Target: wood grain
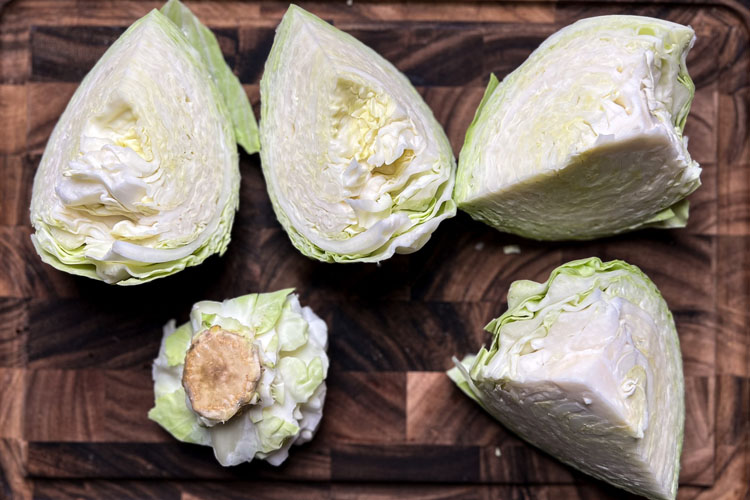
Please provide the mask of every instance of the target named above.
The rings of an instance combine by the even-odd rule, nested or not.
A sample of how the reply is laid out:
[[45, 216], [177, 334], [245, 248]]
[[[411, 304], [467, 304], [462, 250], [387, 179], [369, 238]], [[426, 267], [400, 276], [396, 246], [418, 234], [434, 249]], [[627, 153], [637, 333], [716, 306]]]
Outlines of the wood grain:
[[28, 168], [24, 156], [18, 155], [0, 155], [0, 177], [3, 181], [0, 185], [0, 197], [3, 209], [0, 213], [0, 225], [6, 226], [29, 225], [28, 213], [31, 196], [31, 188], [33, 181], [33, 168]]
[[0, 124], [0, 154], [12, 154], [24, 152], [26, 144], [26, 122], [27, 118], [26, 111], [23, 106], [19, 106], [18, 103], [26, 101], [27, 89], [26, 85], [14, 85], [0, 84], [0, 116], [4, 117]]
[[[42, 263], [31, 246], [28, 210], [34, 173], [52, 129], [83, 76], [118, 35], [137, 18], [162, 4], [157, 0], [13, 0], [0, 8], [0, 327], [0, 498], [155, 498], [189, 500], [216, 498], [445, 499], [609, 499], [632, 498], [565, 466], [511, 434], [456, 389], [443, 372], [452, 366], [451, 358], [473, 352], [490, 339], [483, 326], [505, 310], [508, 286], [516, 279], [545, 280], [553, 268], [569, 260], [596, 255], [604, 259], [623, 259], [641, 267], [657, 284], [675, 315], [684, 361], [687, 413], [679, 499], [747, 499], [750, 469], [750, 8], [729, 0], [702, 2], [439, 2], [315, 2], [302, 5], [360, 39], [391, 60], [413, 82], [445, 130], [457, 155], [491, 71], [501, 78], [513, 70], [552, 32], [585, 16], [616, 13], [650, 15], [693, 26], [699, 36], [687, 62], [697, 90], [686, 128], [692, 156], [702, 164], [702, 187], [692, 195], [689, 227], [671, 231], [642, 231], [592, 242], [540, 243], [500, 233], [461, 214], [443, 223], [420, 253], [392, 258], [380, 265], [326, 265], [306, 259], [294, 249], [276, 219], [267, 196], [258, 156], [241, 153], [241, 203], [227, 253], [177, 275], [132, 289], [114, 287], [61, 273]], [[179, 443], [145, 416], [153, 403], [150, 367], [159, 345], [162, 325], [172, 318], [185, 322], [193, 302], [290, 287], [328, 323], [331, 363], [325, 417], [315, 441], [295, 449], [279, 469], [260, 462], [227, 469], [218, 466], [210, 449]], [[226, 58], [259, 113], [259, 80], [285, 3], [195, 0], [188, 6], [215, 31]], [[507, 245], [518, 245], [520, 253], [506, 253]]]

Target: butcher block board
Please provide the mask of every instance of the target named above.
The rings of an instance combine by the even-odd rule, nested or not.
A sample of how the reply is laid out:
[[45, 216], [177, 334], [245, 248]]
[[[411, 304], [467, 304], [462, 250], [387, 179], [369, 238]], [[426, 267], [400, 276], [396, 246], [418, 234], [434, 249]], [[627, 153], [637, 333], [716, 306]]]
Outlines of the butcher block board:
[[[579, 18], [612, 13], [650, 15], [693, 26], [698, 38], [687, 62], [697, 90], [686, 129], [692, 155], [703, 166], [702, 187], [691, 196], [691, 218], [686, 229], [642, 231], [586, 243], [539, 243], [500, 233], [462, 214], [442, 224], [422, 251], [374, 265], [329, 265], [308, 260], [294, 249], [272, 213], [257, 155], [241, 155], [241, 202], [227, 253], [169, 278], [127, 289], [61, 273], [42, 263], [31, 246], [28, 212], [33, 175], [52, 129], [80, 80], [126, 27], [161, 2], [3, 0], [0, 29], [0, 498], [145, 498], [178, 499], [253, 498], [422, 498], [607, 499], [627, 496], [562, 464], [513, 436], [456, 389], [444, 374], [454, 356], [474, 352], [489, 339], [482, 326], [505, 310], [508, 285], [516, 279], [545, 280], [552, 269], [569, 260], [595, 255], [605, 259], [623, 259], [642, 268], [658, 285], [676, 317], [684, 361], [687, 413], [679, 499], [748, 499], [750, 395], [750, 140], [750, 10], [747, 3], [720, 0], [709, 3], [362, 3], [312, 3], [303, 6], [374, 48], [410, 77], [444, 127], [457, 154], [491, 71], [505, 77], [549, 34]], [[222, 469], [208, 448], [178, 443], [145, 416], [153, 401], [150, 363], [158, 351], [162, 325], [172, 318], [185, 321], [193, 302], [290, 287], [328, 323], [331, 365], [323, 423], [314, 442], [294, 449], [286, 464], [277, 468], [261, 463]], [[228, 61], [244, 85], [258, 114], [262, 68], [286, 3], [189, 1], [188, 6], [215, 31]], [[520, 254], [505, 254], [506, 245], [519, 245]]]

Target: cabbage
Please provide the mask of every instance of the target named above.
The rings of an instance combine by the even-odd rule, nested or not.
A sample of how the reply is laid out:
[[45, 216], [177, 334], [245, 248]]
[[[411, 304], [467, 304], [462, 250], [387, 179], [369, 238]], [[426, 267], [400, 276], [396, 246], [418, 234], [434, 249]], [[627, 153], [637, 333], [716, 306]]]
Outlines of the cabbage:
[[80, 84], [50, 137], [35, 177], [31, 203], [32, 241], [43, 261], [62, 271], [123, 285], [139, 284], [180, 271], [226, 249], [239, 196], [238, 140], [248, 152], [258, 151], [257, 127], [245, 92], [224, 61], [215, 38], [179, 1], [170, 0], [161, 12], [154, 10], [137, 21], [110, 47]]
[[[290, 288], [273, 293], [247, 295], [222, 302], [205, 301], [194, 304], [189, 322], [176, 329], [174, 320], [166, 324], [159, 354], [153, 365], [155, 404], [147, 415], [180, 441], [213, 447], [216, 458], [225, 467], [259, 458], [277, 466], [287, 459], [291, 444], [301, 444], [311, 440], [320, 423], [326, 391], [325, 380], [328, 368], [326, 324], [308, 307], [302, 307]], [[186, 361], [191, 350], [211, 332], [219, 330], [241, 339], [258, 356], [261, 370], [249, 398], [226, 419], [208, 417], [193, 406], [200, 397], [224, 402], [233, 396], [220, 390], [231, 385], [231, 377], [247, 367], [232, 364], [238, 349], [211, 352], [215, 359], [225, 363], [216, 371], [216, 363], [210, 365], [213, 369], [190, 386], [191, 391], [186, 391]], [[203, 368], [207, 367], [205, 359], [201, 359]]]
[[468, 356], [448, 373], [461, 389], [504, 425], [527, 441], [579, 470], [631, 492], [651, 498], [672, 499], [676, 496], [684, 426], [684, 385], [679, 342], [672, 315], [656, 287], [638, 268], [621, 261], [603, 262], [596, 257], [567, 263], [554, 270], [547, 282], [517, 281], [510, 286], [507, 312], [487, 325], [486, 329], [494, 335], [490, 349], [483, 347], [476, 356]]
[[454, 198], [460, 208], [479, 220], [503, 231], [541, 240], [591, 239], [645, 227], [685, 227], [689, 206], [684, 198], [699, 186], [700, 167], [689, 155], [683, 131], [695, 90], [684, 63], [695, 38], [692, 28], [652, 18], [629, 16], [606, 16], [582, 20], [553, 34], [516, 70], [499, 83], [493, 75], [465, 139], [460, 155]]
[[412, 85], [395, 67], [365, 45], [293, 4], [278, 27], [261, 83], [261, 159], [268, 190], [277, 217], [295, 246], [306, 256], [328, 262], [379, 262], [397, 253], [411, 253], [422, 247], [441, 221], [455, 215], [456, 208], [451, 198], [455, 174], [455, 163], [450, 145], [441, 127]]

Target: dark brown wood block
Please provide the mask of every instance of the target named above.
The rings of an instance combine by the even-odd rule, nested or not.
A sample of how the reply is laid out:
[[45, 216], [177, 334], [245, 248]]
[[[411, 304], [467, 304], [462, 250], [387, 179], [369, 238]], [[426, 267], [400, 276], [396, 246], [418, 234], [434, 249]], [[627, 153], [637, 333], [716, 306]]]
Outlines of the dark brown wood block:
[[521, 500], [636, 500], [643, 497], [630, 494], [601, 482], [584, 479], [583, 475], [578, 475], [578, 484], [572, 485], [493, 486], [488, 488], [488, 500], [503, 498], [511, 498]]
[[600, 483], [592, 484], [562, 485], [456, 485], [404, 484], [398, 485], [335, 483], [332, 486], [332, 498], [336, 500], [385, 500], [395, 498], [417, 500], [492, 500], [503, 499], [526, 500], [606, 500], [610, 499], [625, 500], [640, 498]]
[[104, 442], [139, 442], [143, 443], [170, 442], [173, 438], [157, 424], [147, 418], [148, 411], [154, 406], [153, 384], [150, 370], [111, 370], [99, 372], [99, 376], [104, 379], [103, 398], [103, 418], [97, 434], [97, 440]]
[[347, 445], [341, 444], [334, 447], [331, 451], [332, 480], [339, 481], [434, 482], [439, 483], [476, 482], [480, 479], [479, 468], [479, 448], [468, 446], [402, 445]]
[[715, 377], [697, 377], [687, 376], [685, 380], [686, 414], [683, 447], [680, 474], [680, 484], [711, 486], [714, 482], [715, 437], [714, 432], [715, 424], [714, 420], [716, 404], [714, 399], [715, 385]]
[[722, 236], [719, 240], [719, 247], [717, 277], [718, 282], [717, 305], [719, 324], [717, 335], [717, 374], [750, 377], [750, 237], [728, 237]]
[[[16, 25], [3, 23], [0, 27], [0, 53], [2, 53], [2, 58], [0, 58], [0, 84], [24, 84], [28, 78], [29, 72], [29, 61], [30, 57], [29, 46], [29, 31], [28, 27], [21, 24]], [[0, 8], [4, 10], [8, 7]]]
[[[714, 80], [701, 87], [697, 87], [685, 127], [684, 134], [689, 138], [688, 149], [693, 159], [702, 165], [706, 163], [714, 164], [718, 162], [717, 138], [718, 128], [718, 101], [719, 95], [717, 82]], [[718, 71], [714, 71], [714, 79], [718, 76]], [[705, 176], [701, 174], [702, 182]]]
[[19, 155], [0, 155], [0, 177], [2, 181], [0, 185], [0, 197], [2, 209], [0, 211], [0, 225], [29, 225], [29, 208], [31, 197], [31, 189], [34, 171], [26, 167], [25, 159]]
[[336, 332], [330, 340], [330, 355], [338, 369], [350, 371], [434, 371], [451, 368], [451, 356], [476, 351], [485, 339], [482, 329], [490, 313], [490, 309], [487, 304], [469, 303], [416, 303], [396, 301], [381, 301], [374, 308], [368, 307], [362, 302], [341, 303], [334, 312], [331, 327]]
[[[557, 2], [554, 6], [554, 20], [557, 25], [564, 26], [583, 18], [604, 15], [633, 15], [635, 10], [632, 5], [622, 2], [617, 2], [613, 4], [605, 3], [597, 3]], [[693, 25], [700, 14], [699, 10], [692, 6], [657, 2], [641, 4], [637, 10], [638, 15], [660, 18], [683, 24], [689, 24]], [[703, 26], [704, 22], [697, 26]]]
[[[424, 4], [403, 2], [354, 3], [345, 9], [334, 3], [323, 1], [301, 2], [302, 7], [325, 19], [329, 19], [335, 22], [367, 21], [372, 22], [405, 20], [414, 21], [458, 23], [475, 22], [479, 20], [486, 22], [551, 22], [554, 13], [548, 6], [535, 4], [513, 4], [505, 5], [481, 2], [461, 4], [457, 3], [438, 3], [424, 9]], [[261, 4], [261, 13], [264, 18], [278, 21], [286, 10], [286, 4], [269, 2]]]
[[33, 486], [33, 497], [37, 500], [95, 500], [105, 498], [127, 500], [141, 500], [147, 498], [163, 500], [182, 500], [182, 491], [178, 483], [146, 481], [109, 481], [101, 480], [95, 481], [73, 480], [35, 480]]
[[27, 299], [6, 298], [0, 298], [0, 367], [24, 367], [27, 362], [28, 313], [28, 303]]
[[750, 344], [747, 333], [750, 322], [750, 315], [747, 310], [739, 310], [720, 305], [719, 310], [719, 335], [716, 348], [717, 355], [716, 374], [721, 375], [750, 376], [750, 366], [747, 355]]
[[39, 500], [82, 500], [106, 498], [128, 500], [141, 500], [145, 498], [152, 498], [162, 500], [211, 500], [219, 498], [227, 500], [251, 498], [255, 500], [287, 500], [293, 498], [301, 498], [314, 500], [331, 498], [330, 486], [319, 483], [284, 483], [252, 481], [206, 482], [149, 481], [143, 480], [41, 480], [34, 480], [33, 496]]
[[526, 24], [505, 24], [486, 26], [483, 32], [483, 39], [486, 57], [484, 58], [482, 78], [477, 83], [483, 87], [487, 85], [491, 73], [495, 74], [497, 78], [501, 80], [524, 62], [528, 57], [542, 42], [559, 28], [545, 23], [530, 23]]
[[[489, 489], [484, 486], [456, 485], [396, 485], [337, 483], [332, 485], [332, 499], [337, 500], [387, 500], [395, 498], [418, 500], [489, 500]], [[511, 498], [503, 496], [498, 498]]]
[[[100, 299], [81, 307], [79, 299], [67, 299], [56, 301], [34, 301], [30, 306], [28, 352], [29, 366], [33, 368], [94, 368], [103, 369], [148, 367], [156, 356], [161, 339], [162, 326], [176, 313], [182, 309], [186, 310], [180, 317], [184, 323], [190, 306], [178, 306], [169, 300], [157, 300], [158, 295], [144, 294], [141, 300], [121, 303], [116, 295], [101, 293], [106, 285], [87, 280], [83, 286], [90, 285], [100, 291]], [[101, 322], [101, 314], [108, 314], [108, 322]]]
[[[715, 101], [709, 109], [700, 105], [700, 97], [712, 93], [718, 93], [718, 83], [720, 71], [719, 60], [715, 55], [716, 47], [722, 44], [726, 35], [726, 30], [710, 26], [711, 21], [700, 11], [701, 19], [692, 18], [687, 24], [697, 26], [695, 44], [688, 54], [687, 65], [688, 71], [696, 87], [696, 96], [691, 107], [691, 115], [689, 121], [700, 121], [705, 114], [700, 111], [704, 110], [715, 116], [717, 112]], [[716, 131], [708, 129], [706, 134], [712, 137], [715, 150]]]
[[[409, 283], [403, 279], [407, 274], [408, 261], [402, 256], [396, 256], [378, 266], [366, 264], [332, 265], [305, 258], [293, 247], [286, 234], [280, 227], [239, 229], [236, 225], [232, 235], [232, 242], [225, 256], [220, 259], [212, 258], [217, 263], [212, 280], [203, 290], [204, 298], [221, 299], [252, 292], [278, 290], [284, 288], [295, 288], [301, 295], [305, 304], [310, 302], [335, 304], [346, 298], [355, 298], [405, 300], [409, 298]], [[241, 281], [236, 276], [243, 276]]]
[[364, 443], [368, 444], [387, 443], [403, 443], [406, 437], [406, 374], [400, 372], [390, 373], [386, 372], [376, 373], [346, 372], [335, 371], [329, 374], [327, 381], [328, 392], [326, 397], [325, 414], [319, 434], [315, 437], [316, 441], [335, 443]]
[[182, 483], [178, 485], [182, 493], [182, 500], [212, 500], [218, 498], [230, 500], [241, 500], [249, 497], [260, 500], [282, 500], [295, 499], [324, 500], [331, 499], [330, 486], [322, 483], [267, 483], [254, 481], [252, 482], [212, 483]]
[[748, 95], [750, 91], [750, 58], [747, 57], [750, 35], [747, 30], [734, 26], [728, 30], [719, 56], [720, 74], [719, 88], [720, 92], [719, 113], [720, 118], [719, 129], [719, 141], [720, 159], [721, 163], [735, 164], [746, 161], [750, 155], [750, 147], [748, 139]]
[[449, 138], [454, 154], [457, 160], [464, 141], [466, 131], [474, 118], [477, 107], [481, 100], [485, 89], [481, 86], [419, 86], [418, 90]]
[[24, 438], [23, 428], [23, 424], [25, 417], [25, 411], [23, 395], [25, 393], [26, 377], [26, 373], [23, 369], [2, 367], [0, 370], [0, 386], [2, 389], [0, 392], [0, 439], [13, 439], [20, 440]]
[[26, 148], [26, 139], [27, 117], [25, 107], [18, 104], [25, 102], [27, 97], [27, 87], [24, 85], [18, 85], [0, 84], [0, 116], [4, 117], [0, 123], [0, 154], [15, 154], [22, 153]]
[[60, 441], [81, 442], [96, 441], [104, 423], [104, 380], [96, 371], [88, 370], [75, 371], [69, 370], [29, 370], [27, 374], [24, 403], [24, 437], [29, 441]]
[[29, 442], [28, 449], [27, 473], [31, 477], [85, 479], [107, 478], [134, 479], [205, 479], [209, 480], [264, 479], [293, 481], [306, 480], [322, 481], [330, 479], [331, 465], [329, 450], [312, 444], [297, 448], [287, 461], [277, 468], [261, 461], [232, 467], [222, 467], [216, 461], [212, 450], [208, 447], [170, 441], [165, 443], [75, 442]]
[[[433, 252], [427, 252], [423, 258], [411, 263], [414, 280], [412, 299], [420, 301], [474, 302], [485, 302], [493, 306], [481, 323], [480, 328], [506, 310], [505, 300], [510, 283], [518, 279], [547, 280], [550, 271], [564, 262], [557, 244], [546, 245], [499, 232], [484, 224], [471, 220], [466, 214], [460, 213], [457, 217], [445, 222], [446, 231], [438, 232], [425, 250], [434, 248]], [[517, 245], [520, 253], [506, 253], [512, 245]]]
[[[723, 375], [716, 378], [716, 393], [717, 404], [715, 438], [717, 446], [717, 457], [715, 465], [717, 474], [737, 460], [742, 461], [744, 454], [745, 466], [749, 463], [747, 459], [747, 454], [750, 449], [750, 379], [727, 375]], [[745, 487], [750, 483], [750, 470], [745, 470], [744, 475], [746, 480]]]
[[687, 228], [684, 230], [695, 235], [716, 235], [719, 231], [719, 207], [718, 202], [719, 198], [718, 187], [719, 182], [718, 165], [715, 163], [702, 163], [701, 166], [702, 171], [701, 176], [701, 186], [688, 197], [689, 205], [689, 218]]
[[265, 62], [272, 46], [275, 33], [274, 28], [269, 26], [248, 26], [246, 27], [241, 27], [238, 32], [238, 49], [237, 53], [235, 71], [241, 82], [246, 83], [259, 84], [262, 75]]
[[53, 81], [80, 82], [112, 43], [122, 34], [125, 28], [117, 26], [76, 26], [70, 27], [32, 26], [30, 36], [31, 60], [31, 81]]
[[496, 445], [514, 439], [512, 435], [476, 404], [460, 391], [444, 372], [408, 372], [407, 377], [407, 416], [406, 439], [409, 444], [432, 445], [466, 445], [483, 446]]
[[548, 455], [516, 439], [515, 439], [503, 444], [482, 447], [480, 456], [481, 480], [488, 483], [533, 484], [573, 484], [576, 472], [571, 468], [567, 467]]
[[[370, 23], [362, 24], [339, 23], [334, 21], [334, 25], [350, 34], [370, 47], [392, 63], [409, 78], [413, 85], [428, 86], [451, 86], [464, 85], [485, 79], [485, 70], [482, 66], [484, 44], [481, 31], [470, 25], [436, 25], [400, 22], [393, 23], [383, 22], [374, 25]], [[461, 57], [469, 52], [475, 56], [469, 59]]]
[[36, 254], [30, 239], [31, 232], [29, 227], [0, 225], [0, 253], [3, 257], [0, 261], [0, 297], [19, 298], [38, 296], [46, 296], [56, 288], [56, 283], [66, 281], [61, 277], [52, 273], [52, 269], [42, 263]]
[[717, 348], [716, 344], [717, 340], [715, 335], [706, 335], [706, 331], [716, 332], [719, 327], [719, 321], [715, 312], [699, 312], [691, 310], [674, 311], [675, 321], [677, 325], [683, 359], [683, 370], [686, 375], [695, 376], [713, 376], [716, 372], [715, 360]]
[[31, 499], [32, 483], [25, 477], [26, 451], [26, 442], [20, 439], [8, 439], [2, 438], [0, 441], [0, 494], [3, 498], [16, 499]]
[[31, 24], [38, 26], [127, 26], [147, 13], [153, 8], [160, 8], [164, 2], [151, 0], [125, 0], [116, 4], [106, 4], [104, 9], [97, 0], [84, 0], [80, 2], [73, 0], [33, 0], [25, 2], [10, 2], [4, 9], [4, 24], [11, 26], [27, 26]]
[[563, 253], [563, 262], [596, 255], [603, 260], [621, 259], [640, 268], [657, 286], [673, 313], [684, 311], [713, 311], [715, 306], [711, 298], [715, 296], [717, 290], [715, 281], [716, 263], [716, 239], [708, 236], [692, 235], [686, 230], [644, 230], [625, 235], [589, 242], [567, 244]]
[[[750, 216], [750, 201], [748, 201], [748, 194], [750, 190], [750, 161], [745, 163], [733, 164], [719, 164], [718, 208], [719, 214], [719, 234], [731, 236], [749, 236]], [[726, 100], [722, 97], [719, 105], [728, 106]]]

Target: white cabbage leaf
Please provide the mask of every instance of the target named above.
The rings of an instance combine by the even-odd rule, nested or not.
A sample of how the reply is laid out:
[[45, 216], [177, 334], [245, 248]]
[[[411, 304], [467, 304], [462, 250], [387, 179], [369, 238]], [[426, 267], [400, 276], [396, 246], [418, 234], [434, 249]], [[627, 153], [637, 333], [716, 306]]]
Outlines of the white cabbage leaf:
[[123, 285], [139, 284], [180, 271], [226, 249], [239, 197], [239, 163], [236, 143], [239, 139], [250, 153], [258, 147], [257, 127], [245, 92], [224, 61], [214, 36], [177, 0], [171, 0], [164, 7], [165, 15], [155, 9], [137, 21], [110, 47], [82, 81], [59, 120], [49, 140], [35, 177], [31, 203], [32, 241], [43, 261], [65, 272]]
[[691, 28], [658, 19], [633, 16], [605, 16], [581, 20], [551, 35], [521, 66], [499, 83], [493, 75], [461, 149], [454, 197], [459, 207], [475, 218], [502, 231], [540, 240], [591, 239], [645, 227], [685, 227], [688, 214], [687, 196], [700, 186], [700, 166], [691, 159], [683, 131], [695, 90], [686, 67], [686, 57], [696, 38]]
[[[218, 461], [224, 466], [231, 466], [261, 458], [276, 466], [285, 461], [293, 444], [301, 444], [311, 440], [321, 421], [326, 391], [325, 381], [329, 365], [327, 354], [327, 326], [309, 307], [302, 307], [290, 288], [272, 293], [246, 295], [222, 302], [202, 301], [193, 306], [189, 322], [176, 329], [174, 319], [166, 325], [159, 354], [153, 365], [155, 404], [148, 416], [180, 441], [211, 446]], [[193, 339], [214, 326], [244, 335], [258, 349], [262, 370], [254, 400], [226, 422], [210, 421], [193, 411], [182, 383], [186, 355]]]
[[489, 349], [483, 347], [476, 356], [468, 356], [448, 373], [462, 390], [504, 425], [524, 439], [577, 469], [633, 493], [656, 499], [675, 499], [677, 490], [684, 426], [684, 385], [679, 341], [671, 312], [653, 282], [636, 267], [621, 261], [603, 262], [596, 257], [568, 263], [554, 270], [547, 282], [517, 281], [511, 285], [508, 295], [508, 311], [487, 325], [494, 338]]
[[328, 262], [379, 262], [397, 253], [411, 253], [422, 247], [441, 221], [455, 215], [456, 207], [451, 198], [455, 177], [455, 161], [445, 133], [421, 97], [403, 74], [381, 56], [354, 38], [293, 4], [279, 24], [261, 83], [261, 159], [268, 190], [276, 215], [294, 245], [306, 256]]

